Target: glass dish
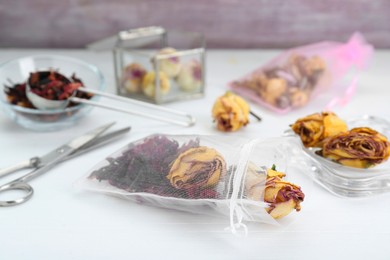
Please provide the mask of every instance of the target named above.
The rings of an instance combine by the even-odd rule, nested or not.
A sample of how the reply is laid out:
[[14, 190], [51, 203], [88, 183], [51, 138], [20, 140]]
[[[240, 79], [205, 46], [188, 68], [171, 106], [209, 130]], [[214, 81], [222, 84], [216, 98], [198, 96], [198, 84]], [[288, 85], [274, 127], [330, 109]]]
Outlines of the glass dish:
[[[310, 170], [310, 174], [317, 182], [330, 191], [335, 194], [346, 197], [361, 197], [388, 192], [390, 191], [390, 160], [386, 161], [371, 168], [364, 169], [351, 167], [342, 165], [320, 156], [315, 153], [319, 148], [306, 148], [302, 146], [306, 158], [309, 158], [307, 167], [308, 166]], [[388, 138], [390, 137], [390, 122], [378, 117], [366, 116], [368, 115], [346, 121], [350, 129], [357, 127], [369, 127], [383, 134]]]
[[[98, 68], [93, 65], [80, 60], [63, 56], [51, 55], [38, 55], [20, 58], [3, 63], [0, 67], [0, 102], [3, 109], [10, 119], [25, 128], [37, 131], [52, 131], [68, 127], [76, 123], [92, 109], [91, 106], [80, 104], [64, 109], [48, 110], [41, 110], [14, 105], [8, 102], [4, 89], [5, 85], [10, 86], [17, 83], [22, 83], [26, 82], [29, 76], [30, 72], [35, 72], [39, 70], [45, 70], [52, 69], [57, 70], [66, 77], [71, 77], [73, 74], [83, 82], [85, 87], [88, 88], [102, 91], [105, 87], [103, 75]], [[92, 97], [94, 101], [98, 97]]]

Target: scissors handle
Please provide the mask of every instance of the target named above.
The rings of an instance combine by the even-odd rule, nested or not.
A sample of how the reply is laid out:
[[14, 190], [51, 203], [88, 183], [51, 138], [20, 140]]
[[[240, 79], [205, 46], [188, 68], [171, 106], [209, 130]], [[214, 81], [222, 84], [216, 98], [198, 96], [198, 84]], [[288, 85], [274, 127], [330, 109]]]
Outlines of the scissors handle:
[[18, 171], [22, 169], [29, 168], [33, 168], [38, 166], [40, 162], [40, 161], [39, 157], [33, 157], [33, 158], [21, 162], [3, 169], [0, 169], [0, 178], [5, 176], [11, 173]]
[[0, 186], [0, 193], [8, 191], [19, 190], [25, 192], [25, 195], [16, 199], [3, 201], [0, 201], [0, 207], [14, 206], [17, 205], [21, 204], [29, 200], [32, 196], [34, 192], [32, 187], [27, 183], [23, 182], [13, 182]]

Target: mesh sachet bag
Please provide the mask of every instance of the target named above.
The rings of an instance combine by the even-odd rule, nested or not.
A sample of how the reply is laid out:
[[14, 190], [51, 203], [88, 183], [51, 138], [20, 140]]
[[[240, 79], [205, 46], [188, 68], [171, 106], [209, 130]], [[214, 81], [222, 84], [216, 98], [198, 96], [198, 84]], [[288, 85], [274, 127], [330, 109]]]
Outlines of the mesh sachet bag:
[[[229, 83], [228, 87], [239, 94], [273, 111], [281, 113], [285, 113], [294, 109], [304, 106], [314, 99], [317, 106], [322, 106], [318, 109], [330, 109], [336, 105], [343, 105], [347, 103], [354, 94], [357, 84], [359, 74], [368, 62], [373, 53], [373, 49], [372, 45], [368, 44], [364, 38], [360, 33], [354, 33], [347, 43], [333, 42], [321, 42], [309, 45], [288, 49], [267, 63], [242, 78]], [[320, 95], [322, 98], [318, 99]]]
[[214, 214], [230, 216], [230, 227], [233, 233], [240, 227], [246, 228], [244, 221], [253, 221], [271, 224], [277, 224], [275, 219], [283, 217], [295, 209], [299, 211], [304, 195], [299, 187], [283, 179], [286, 168], [286, 152], [291, 144], [287, 137], [265, 140], [249, 140], [226, 136], [164, 135], [156, 134], [131, 143], [108, 157], [96, 165], [79, 184], [84, 188], [95, 191], [117, 196], [143, 204], [201, 214]]

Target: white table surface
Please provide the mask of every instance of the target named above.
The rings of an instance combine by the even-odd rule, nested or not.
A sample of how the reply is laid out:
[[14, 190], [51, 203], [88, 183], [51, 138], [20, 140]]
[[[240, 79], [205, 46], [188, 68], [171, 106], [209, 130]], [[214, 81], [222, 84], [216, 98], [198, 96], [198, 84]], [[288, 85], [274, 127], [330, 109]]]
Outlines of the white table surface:
[[[250, 71], [276, 55], [279, 51], [251, 51], [209, 50], [207, 56], [207, 90], [205, 98], [191, 101], [171, 104], [168, 107], [190, 112], [197, 118], [196, 126], [189, 128], [175, 126], [98, 108], [94, 108], [90, 114], [76, 126], [56, 132], [35, 132], [21, 128], [8, 119], [4, 113], [0, 113], [0, 167], [4, 167], [35, 155], [41, 155], [73, 137], [95, 127], [111, 121], [117, 121], [117, 128], [130, 125], [133, 131], [123, 138], [102, 148], [61, 164], [50, 172], [30, 182], [36, 191], [31, 201], [18, 207], [0, 208], [0, 259], [333, 259], [390, 259], [390, 193], [363, 199], [345, 199], [333, 195], [299, 172], [290, 171], [289, 179], [300, 185], [306, 195], [301, 212], [288, 217], [285, 224], [279, 227], [260, 224], [248, 224], [249, 232], [248, 237], [237, 237], [223, 229], [229, 224], [227, 217], [219, 218], [186, 213], [140, 205], [113, 197], [76, 189], [73, 184], [88, 172], [90, 168], [110, 154], [128, 143], [153, 133], [188, 134], [219, 134], [213, 125], [210, 111], [215, 98], [226, 90], [226, 83]], [[377, 51], [369, 68], [361, 75], [357, 92], [352, 101], [344, 107], [333, 110], [340, 116], [346, 118], [367, 114], [380, 116], [390, 120], [390, 51]], [[300, 116], [319, 111], [321, 108], [313, 104], [282, 117], [252, 104], [252, 110], [264, 117], [261, 123], [254, 122], [231, 136], [260, 137], [280, 136], [286, 128]], [[78, 57], [96, 65], [102, 70], [108, 83], [108, 92], [115, 92], [111, 53], [92, 53], [82, 50], [25, 50], [3, 49], [0, 53], [0, 62], [30, 54], [49, 53]]]

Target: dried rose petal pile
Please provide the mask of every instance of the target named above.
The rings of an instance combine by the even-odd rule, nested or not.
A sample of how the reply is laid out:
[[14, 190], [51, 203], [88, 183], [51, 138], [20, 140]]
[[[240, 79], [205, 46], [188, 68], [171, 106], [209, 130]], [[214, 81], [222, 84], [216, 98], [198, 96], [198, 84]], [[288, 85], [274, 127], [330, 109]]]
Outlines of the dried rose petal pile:
[[[87, 99], [90, 99], [93, 95], [88, 93], [77, 91], [78, 87], [84, 86], [83, 82], [73, 74], [69, 80], [68, 78], [54, 70], [49, 71], [42, 71], [30, 73], [30, 76], [27, 80], [30, 86], [32, 92], [44, 98], [51, 100], [67, 100], [76, 90], [76, 97]], [[19, 83], [12, 86], [5, 86], [4, 90], [7, 97], [7, 101], [12, 104], [28, 108], [35, 108], [26, 95], [26, 82], [24, 83]], [[74, 106], [74, 103], [70, 102], [68, 106]]]

